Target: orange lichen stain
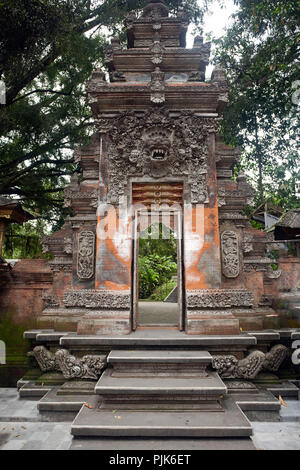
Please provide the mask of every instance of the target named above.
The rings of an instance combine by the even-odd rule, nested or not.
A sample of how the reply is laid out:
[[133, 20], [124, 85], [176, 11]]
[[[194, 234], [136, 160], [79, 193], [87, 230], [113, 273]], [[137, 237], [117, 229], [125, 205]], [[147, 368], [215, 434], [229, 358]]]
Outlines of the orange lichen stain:
[[[193, 253], [192, 263], [188, 263], [186, 266], [186, 288], [190, 290], [197, 289], [204, 289], [213, 287], [207, 283], [205, 273], [199, 270], [199, 265], [202, 257], [206, 254], [208, 258], [215, 259], [216, 255], [219, 256], [220, 247], [219, 230], [217, 222], [218, 218], [218, 210], [216, 206], [212, 208], [204, 207], [204, 236], [203, 243], [198, 253]], [[185, 251], [189, 250], [189, 242], [187, 242]], [[189, 239], [190, 237], [188, 233], [184, 235]], [[192, 229], [194, 232], [195, 227], [193, 223]], [[209, 238], [209, 241], [206, 239]]]
[[105, 281], [103, 285], [104, 286], [109, 290], [130, 290], [130, 285], [125, 285], [127, 284], [122, 285], [114, 283], [110, 281]]
[[[102, 255], [104, 263], [108, 260], [107, 271], [114, 268], [114, 259], [117, 266], [121, 266], [121, 270], [128, 273], [128, 279], [130, 279], [131, 267], [131, 256], [132, 242], [130, 234], [131, 234], [131, 220], [129, 216], [123, 220], [118, 217], [118, 211], [111, 207], [102, 219], [98, 214], [97, 219], [98, 223], [97, 232], [97, 259]], [[105, 286], [106, 288], [114, 290], [127, 290], [131, 287], [126, 284], [119, 284], [109, 281], [101, 282], [101, 280], [96, 280], [95, 286], [97, 288]], [[112, 255], [112, 259], [108, 259], [110, 254]]]

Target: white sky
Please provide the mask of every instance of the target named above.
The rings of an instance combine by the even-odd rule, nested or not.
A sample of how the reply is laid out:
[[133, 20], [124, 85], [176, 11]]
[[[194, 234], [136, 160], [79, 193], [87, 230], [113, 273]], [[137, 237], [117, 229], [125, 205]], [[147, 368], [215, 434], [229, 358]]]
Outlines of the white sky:
[[[218, 1], [214, 1], [210, 7], [211, 14], [206, 14], [204, 20], [204, 35], [204, 41], [208, 40], [207, 35], [215, 39], [223, 35], [226, 27], [230, 25], [232, 21], [230, 17], [238, 9], [234, 4], [234, 0], [226, 0], [226, 7], [221, 8]], [[193, 46], [193, 37], [191, 33], [192, 27], [190, 26], [188, 30], [187, 37], [187, 47], [190, 48]], [[211, 65], [209, 65], [206, 72], [207, 78], [210, 78], [211, 73], [214, 67]], [[213, 49], [212, 47], [211, 60], [213, 57]]]

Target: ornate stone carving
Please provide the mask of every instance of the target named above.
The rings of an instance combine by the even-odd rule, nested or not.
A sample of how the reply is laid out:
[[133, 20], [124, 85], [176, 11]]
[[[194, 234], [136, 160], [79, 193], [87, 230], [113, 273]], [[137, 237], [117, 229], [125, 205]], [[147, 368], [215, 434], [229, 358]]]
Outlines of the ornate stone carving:
[[262, 370], [265, 358], [265, 354], [259, 350], [255, 350], [249, 354], [246, 358], [238, 361], [235, 357], [231, 355], [227, 356], [213, 356], [212, 367], [217, 370], [221, 377], [233, 378], [242, 379], [254, 379], [258, 373]]
[[229, 391], [236, 392], [236, 391], [241, 392], [247, 392], [245, 393], [251, 392], [249, 393], [257, 391], [257, 387], [253, 384], [250, 382], [245, 382], [239, 381], [229, 380], [227, 381], [226, 382], [226, 386]]
[[168, 17], [169, 11], [168, 7], [162, 2], [150, 2], [143, 8], [143, 12], [142, 17], [147, 18], [152, 18], [154, 19], [164, 17]]
[[68, 257], [60, 256], [55, 256], [54, 260], [49, 261], [49, 266], [53, 272], [57, 272], [62, 271], [67, 273], [71, 273], [72, 271], [73, 264], [72, 260]]
[[111, 44], [107, 44], [103, 46], [104, 52], [104, 61], [109, 70], [112, 68], [113, 62], [113, 47]]
[[258, 272], [262, 272], [267, 271], [269, 266], [272, 261], [270, 258], [265, 258], [262, 257], [258, 258], [244, 258], [244, 270], [247, 272], [251, 272], [249, 271], [254, 270]]
[[78, 359], [74, 356], [70, 354], [68, 350], [60, 349], [54, 354], [52, 353], [43, 346], [36, 346], [30, 354], [34, 356], [40, 368], [43, 372], [56, 371], [61, 371], [66, 379], [80, 378], [81, 379], [97, 379], [106, 364], [106, 355], [87, 355], [80, 359]]
[[236, 278], [239, 274], [239, 247], [238, 238], [235, 232], [231, 231], [224, 231], [221, 235], [221, 244], [222, 266], [222, 271], [225, 277], [230, 278]]
[[265, 359], [263, 365], [264, 369], [269, 371], [274, 372], [278, 371], [281, 365], [287, 356], [288, 352], [288, 348], [285, 346], [280, 344], [276, 344], [278, 345], [273, 346], [269, 352], [265, 354]]
[[259, 372], [260, 372], [263, 367], [264, 359], [265, 359], [265, 355], [262, 351], [256, 350], [251, 352], [247, 357], [239, 361], [237, 365], [234, 370], [233, 377], [238, 378], [250, 379], [254, 379]]
[[192, 112], [181, 112], [179, 116], [171, 117], [168, 110], [164, 109], [149, 108], [142, 117], [138, 117], [134, 112], [125, 112], [113, 119], [98, 119], [99, 128], [104, 129], [108, 138], [108, 162], [109, 184], [108, 203], [118, 204], [120, 197], [124, 196], [124, 192], [130, 176], [141, 177], [145, 175], [149, 175], [155, 178], [160, 178], [168, 174], [173, 177], [186, 177], [191, 189], [191, 203], [208, 203], [207, 184], [207, 170], [208, 150], [207, 137], [209, 133], [216, 132], [219, 126], [219, 120], [214, 118], [202, 118], [197, 116]]
[[72, 254], [73, 252], [73, 242], [72, 237], [64, 237], [64, 252], [67, 254]]
[[152, 72], [151, 77], [151, 81], [149, 85], [151, 90], [151, 94], [150, 101], [155, 104], [161, 104], [165, 102], [165, 95], [164, 91], [165, 91], [164, 77], [165, 73], [161, 72], [159, 67], [156, 67], [154, 72]]
[[68, 350], [62, 349], [55, 353], [56, 360], [63, 374], [66, 379], [72, 379], [76, 378], [85, 379], [97, 379], [101, 373], [106, 364], [106, 356], [98, 355], [87, 355], [80, 359], [78, 359], [74, 356], [70, 354]]
[[163, 53], [165, 49], [161, 44], [159, 41], [154, 41], [150, 48], [149, 48], [152, 54], [151, 61], [153, 64], [157, 66], [158, 64], [162, 63], [163, 57]]
[[44, 308], [54, 308], [59, 307], [59, 301], [57, 297], [52, 293], [44, 293], [42, 299], [44, 303]]
[[82, 230], [78, 235], [78, 245], [77, 268], [77, 274], [79, 279], [91, 279], [94, 275], [95, 251], [95, 236], [93, 232], [86, 230]]
[[64, 298], [64, 303], [66, 307], [84, 307], [88, 308], [115, 309], [130, 309], [130, 292], [126, 291], [120, 291], [120, 292], [104, 290], [91, 290], [83, 289], [85, 290], [71, 291], [65, 293]]
[[212, 83], [219, 87], [223, 88], [227, 88], [228, 86], [228, 82], [226, 77], [226, 73], [224, 69], [219, 65], [217, 65], [213, 71], [211, 77]]
[[126, 78], [123, 72], [121, 71], [116, 70], [111, 72], [110, 73], [110, 81], [113, 82], [126, 82]]
[[206, 290], [195, 290], [187, 291], [186, 295], [187, 299], [187, 304], [188, 308], [220, 308], [243, 307], [248, 307], [252, 306], [254, 301], [252, 293], [246, 290], [222, 289], [208, 289]]
[[253, 237], [251, 234], [245, 233], [243, 237], [242, 249], [244, 253], [250, 253], [252, 250], [253, 252], [253, 246], [252, 241], [253, 243]]
[[97, 207], [98, 199], [98, 194], [96, 189], [93, 190], [88, 192], [86, 191], [75, 191], [71, 189], [73, 188], [67, 187], [64, 191], [64, 207], [68, 208], [72, 206], [73, 199], [74, 200], [83, 200], [85, 199], [90, 200], [90, 205], [93, 207]]
[[260, 299], [258, 305], [261, 306], [267, 306], [271, 307], [274, 299], [274, 296], [269, 294], [263, 294]]
[[204, 82], [205, 80], [205, 72], [195, 71], [191, 72], [189, 74], [188, 82]]
[[237, 365], [238, 361], [235, 356], [231, 355], [222, 355], [218, 356], [213, 356], [212, 359], [212, 368], [217, 370], [220, 376], [226, 376], [227, 373], [233, 370], [236, 365]]
[[45, 372], [52, 371], [58, 371], [60, 370], [54, 354], [53, 354], [49, 351], [43, 346], [36, 346], [30, 354], [32, 354], [35, 358], [41, 370], [41, 371]]
[[267, 271], [266, 276], [270, 279], [277, 279], [281, 276], [282, 272], [283, 271], [279, 268], [276, 270], [273, 269], [272, 266], [269, 265], [267, 269]]

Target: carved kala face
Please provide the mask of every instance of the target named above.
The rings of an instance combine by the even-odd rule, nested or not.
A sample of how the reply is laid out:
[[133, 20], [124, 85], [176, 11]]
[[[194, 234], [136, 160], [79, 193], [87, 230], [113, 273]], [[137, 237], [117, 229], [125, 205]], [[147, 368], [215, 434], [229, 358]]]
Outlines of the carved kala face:
[[154, 127], [146, 131], [143, 137], [145, 148], [149, 155], [152, 161], [156, 162], [160, 162], [165, 161], [168, 157], [170, 152], [171, 144], [171, 132], [166, 129], [158, 127]]

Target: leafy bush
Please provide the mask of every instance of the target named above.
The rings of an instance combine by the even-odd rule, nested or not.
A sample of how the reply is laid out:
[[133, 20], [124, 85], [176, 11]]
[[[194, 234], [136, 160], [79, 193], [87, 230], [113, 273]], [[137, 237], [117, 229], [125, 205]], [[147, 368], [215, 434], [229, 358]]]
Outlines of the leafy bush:
[[150, 296], [148, 300], [160, 302], [158, 301], [164, 301], [165, 299], [172, 291], [177, 285], [177, 281], [173, 280], [166, 282], [157, 288], [155, 290]]
[[148, 256], [139, 256], [139, 298], [144, 299], [148, 298], [154, 291], [157, 287], [162, 285], [171, 280], [172, 276], [177, 273], [177, 264], [172, 260], [172, 256], [160, 256], [156, 254], [149, 254]]

